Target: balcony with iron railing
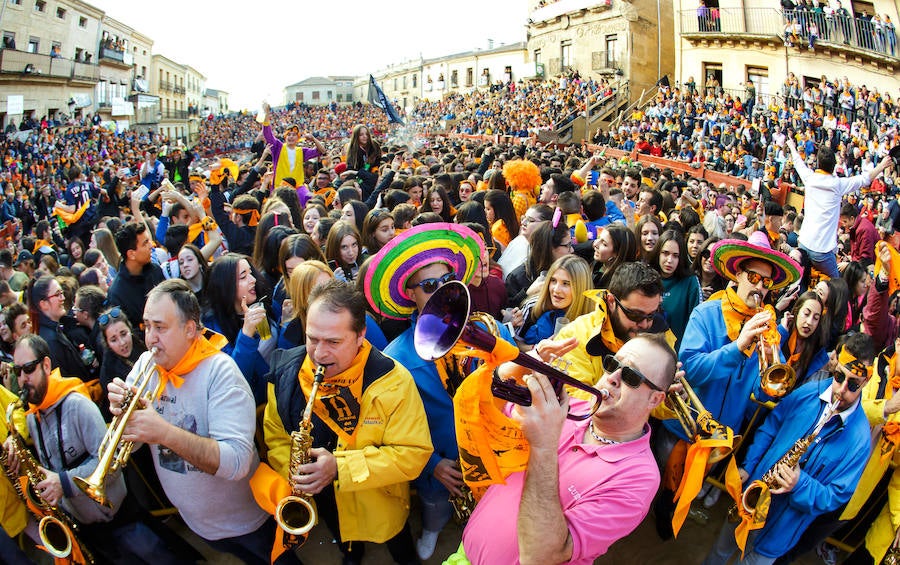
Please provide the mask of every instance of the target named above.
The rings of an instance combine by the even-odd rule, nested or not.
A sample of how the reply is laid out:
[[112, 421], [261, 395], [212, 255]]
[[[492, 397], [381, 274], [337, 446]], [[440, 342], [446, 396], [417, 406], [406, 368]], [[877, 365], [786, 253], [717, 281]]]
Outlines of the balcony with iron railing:
[[[810, 28], [814, 29], [817, 34], [813, 44], [833, 49], [844, 50], [872, 58], [881, 58], [897, 61], [897, 40], [893, 29], [889, 30], [867, 19], [824, 15], [805, 11], [786, 12], [772, 8], [721, 8], [702, 11], [696, 9], [680, 11], [680, 28], [682, 37], [690, 41], [730, 41], [743, 38], [779, 42], [791, 47], [806, 48], [809, 44]], [[789, 25], [796, 20], [795, 30], [790, 30]]]
[[612, 0], [546, 0], [543, 4], [529, 14], [529, 23], [539, 28], [544, 26], [562, 16], [566, 14], [580, 13], [588, 11], [597, 12], [608, 10], [612, 5]]
[[99, 70], [96, 64], [79, 62], [69, 59], [8, 49], [2, 49], [0, 53], [0, 74], [19, 74], [22, 78], [39, 76], [45, 78], [49, 77], [57, 79], [95, 82], [99, 80]]
[[161, 119], [180, 120], [187, 119], [188, 115], [187, 110], [165, 110], [161, 112]]
[[160, 81], [159, 84], [159, 89], [162, 91], [173, 91], [174, 87], [174, 83], [173, 83], [169, 81]]
[[182, 86], [173, 86], [173, 89], [172, 89], [175, 94], [185, 94], [185, 88]]

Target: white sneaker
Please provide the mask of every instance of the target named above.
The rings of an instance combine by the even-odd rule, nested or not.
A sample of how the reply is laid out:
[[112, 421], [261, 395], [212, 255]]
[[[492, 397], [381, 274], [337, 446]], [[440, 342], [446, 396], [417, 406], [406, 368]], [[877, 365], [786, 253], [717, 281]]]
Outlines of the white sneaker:
[[424, 561], [430, 558], [434, 552], [439, 534], [440, 533], [426, 530], [423, 530], [422, 536], [416, 543], [416, 548], [417, 554], [420, 560]]
[[707, 508], [712, 508], [716, 504], [720, 497], [723, 492], [717, 488], [713, 488], [709, 493], [703, 500], [703, 505]]

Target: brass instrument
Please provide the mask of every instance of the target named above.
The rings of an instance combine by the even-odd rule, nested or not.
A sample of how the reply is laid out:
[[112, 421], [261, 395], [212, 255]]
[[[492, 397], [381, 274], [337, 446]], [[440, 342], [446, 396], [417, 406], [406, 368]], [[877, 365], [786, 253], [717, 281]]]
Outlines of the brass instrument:
[[[780, 399], [793, 389], [796, 383], [796, 372], [789, 364], [779, 362], [779, 343], [766, 343], [764, 336], [760, 334], [758, 346], [760, 385], [764, 393], [773, 398]], [[751, 299], [755, 297], [755, 304], [749, 304], [756, 308], [757, 312], [763, 311], [762, 298], [758, 295], [751, 295]]]
[[[684, 379], [680, 380], [686, 400], [679, 392], [668, 392], [665, 403], [676, 415], [686, 435], [693, 440], [700, 439], [727, 439], [731, 430], [726, 426], [716, 421], [711, 414], [703, 405], [699, 398], [687, 382]], [[732, 451], [732, 446], [723, 447], [711, 449], [708, 460], [708, 465], [712, 465], [726, 458]], [[737, 439], [733, 435], [731, 439]]]
[[315, 525], [317, 518], [316, 510], [310, 501], [311, 496], [301, 491], [291, 480], [293, 476], [300, 474], [300, 466], [310, 462], [309, 451], [312, 446], [312, 424], [311, 420], [313, 409], [319, 386], [324, 378], [325, 366], [319, 365], [316, 369], [310, 394], [297, 430], [290, 433], [291, 441], [288, 477], [291, 484], [292, 494], [280, 500], [275, 510], [274, 517], [278, 525], [288, 536], [285, 541], [285, 547], [291, 547], [300, 543], [301, 537], [308, 533]]
[[477, 503], [472, 492], [470, 487], [463, 481], [462, 485], [460, 488], [461, 494], [458, 496], [451, 494], [449, 498], [454, 514], [454, 518], [457, 523], [464, 526], [468, 521]]
[[96, 502], [111, 508], [112, 504], [106, 495], [105, 486], [107, 477], [123, 468], [127, 463], [134, 446], [134, 442], [122, 440], [128, 421], [135, 410], [145, 403], [152, 404], [161, 391], [159, 381], [154, 390], [149, 389], [156, 366], [154, 359], [157, 349], [151, 347], [149, 358], [132, 387], [128, 387], [122, 401], [120, 414], [114, 417], [98, 449], [99, 462], [93, 473], [88, 478], [74, 477], [73, 482], [89, 497]]
[[880, 563], [882, 565], [900, 565], [900, 549], [892, 546], [887, 551], [887, 552]]
[[[26, 402], [27, 390], [23, 389], [18, 400], [10, 403], [7, 408], [5, 416], [9, 435], [11, 439], [11, 450], [15, 453], [19, 466], [18, 472], [14, 474], [8, 465], [6, 455], [0, 456], [0, 462], [7, 477], [12, 484], [17, 494], [38, 522], [38, 531], [41, 542], [48, 553], [55, 558], [63, 559], [70, 556], [74, 545], [78, 546], [87, 563], [93, 563], [93, 556], [75, 535], [79, 527], [62, 509], [45, 501], [36, 490], [36, 486], [46, 478], [38, 462], [29, 450], [13, 422], [13, 413], [20, 408], [24, 408]], [[23, 489], [18, 476], [27, 476], [27, 488]]]
[[[833, 399], [831, 404], [826, 408], [825, 414], [810, 434], [801, 438], [759, 479], [752, 482], [743, 492], [741, 498], [741, 506], [746, 513], [756, 514], [755, 521], [764, 523], [768, 510], [768, 505], [763, 508], [757, 508], [761, 495], [777, 485], [776, 474], [778, 468], [784, 466], [791, 468], [797, 465], [803, 456], [816, 439], [825, 425], [836, 412], [840, 399]], [[736, 505], [729, 510], [729, 520], [734, 521], [740, 521], [740, 513]]]

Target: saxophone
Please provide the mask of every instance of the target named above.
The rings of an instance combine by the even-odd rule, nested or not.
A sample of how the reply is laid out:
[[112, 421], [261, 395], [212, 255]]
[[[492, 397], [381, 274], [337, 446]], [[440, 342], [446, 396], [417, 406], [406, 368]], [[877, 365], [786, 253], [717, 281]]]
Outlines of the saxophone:
[[[816, 439], [824, 426], [836, 412], [840, 399], [834, 399], [826, 409], [824, 416], [810, 434], [799, 439], [784, 456], [777, 461], [761, 478], [752, 482], [742, 493], [741, 504], [744, 512], [752, 515], [755, 523], [764, 523], [768, 513], [769, 504], [759, 504], [761, 498], [770, 490], [778, 485], [776, 477], [777, 470], [784, 465], [791, 468], [797, 465], [803, 456]], [[729, 511], [729, 519], [734, 522], [740, 521], [741, 512], [735, 504]]]
[[[24, 440], [13, 423], [13, 414], [18, 409], [25, 409], [27, 390], [23, 389], [20, 393], [19, 400], [10, 403], [6, 409], [5, 420], [11, 442], [11, 451], [15, 453], [19, 466], [18, 472], [14, 473], [8, 465], [6, 456], [0, 456], [0, 460], [5, 474], [12, 484], [18, 497], [22, 500], [38, 522], [39, 536], [46, 551], [56, 558], [63, 559], [72, 555], [73, 545], [77, 545], [87, 564], [93, 563], [93, 556], [74, 534], [78, 531], [78, 526], [62, 509], [43, 500], [36, 490], [37, 484], [43, 481], [46, 477], [38, 462], [27, 447]], [[24, 489], [19, 479], [20, 475], [27, 477], [27, 484]]]
[[325, 366], [319, 365], [316, 369], [310, 394], [297, 430], [290, 433], [291, 441], [289, 464], [289, 482], [291, 482], [292, 494], [284, 498], [278, 503], [274, 516], [278, 525], [287, 535], [284, 543], [285, 547], [293, 547], [301, 544], [305, 536], [315, 525], [317, 518], [316, 511], [311, 502], [311, 495], [303, 492], [291, 481], [291, 477], [300, 474], [299, 467], [310, 462], [309, 451], [312, 446], [312, 424], [311, 420], [313, 409], [319, 386], [324, 378]]
[[460, 488], [461, 494], [457, 496], [450, 494], [449, 501], [453, 509], [455, 521], [460, 525], [465, 525], [468, 521], [476, 505], [476, 501], [470, 487], [463, 481]]

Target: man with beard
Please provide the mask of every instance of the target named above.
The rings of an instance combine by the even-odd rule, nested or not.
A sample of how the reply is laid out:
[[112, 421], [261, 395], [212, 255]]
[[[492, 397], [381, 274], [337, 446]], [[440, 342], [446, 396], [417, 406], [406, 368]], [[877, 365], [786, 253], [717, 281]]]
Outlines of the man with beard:
[[[594, 384], [603, 374], [603, 356], [617, 352], [627, 340], [642, 332], [658, 333], [667, 329], [660, 310], [663, 288], [659, 273], [644, 263], [634, 262], [624, 264], [616, 270], [610, 281], [609, 288], [591, 291], [589, 296], [597, 302], [597, 308], [592, 312], [578, 317], [560, 331], [556, 338], [562, 341], [576, 337], [578, 345], [562, 357], [569, 363], [568, 371], [573, 377], [587, 384]], [[665, 340], [672, 346], [675, 341], [674, 334], [667, 330]]]

